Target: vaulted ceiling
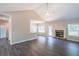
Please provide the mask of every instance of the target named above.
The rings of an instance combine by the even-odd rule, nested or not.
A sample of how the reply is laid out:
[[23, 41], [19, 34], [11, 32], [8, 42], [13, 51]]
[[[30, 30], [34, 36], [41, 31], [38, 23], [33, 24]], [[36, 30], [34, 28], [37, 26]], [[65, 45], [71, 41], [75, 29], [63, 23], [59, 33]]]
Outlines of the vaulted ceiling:
[[72, 3], [68, 4], [69, 3], [63, 3], [65, 4], [59, 3], [49, 3], [48, 6], [48, 10], [49, 16], [47, 16], [45, 15], [46, 11], [46, 9], [47, 5], [45, 4], [40, 5], [39, 7], [35, 9], [35, 12], [39, 14], [41, 17], [47, 21], [55, 20], [62, 19], [66, 19], [79, 18], [79, 4], [75, 3], [76, 4]]
[[16, 11], [29, 10], [30, 10], [34, 9], [40, 5], [41, 4], [35, 3], [0, 3], [0, 12], [4, 12], [15, 11]]
[[56, 20], [61, 19], [66, 19], [79, 18], [79, 4], [77, 3], [48, 3], [48, 10], [49, 16], [46, 15], [47, 8], [47, 4], [45, 3], [13, 3], [15, 4], [9, 3], [8, 4], [6, 3], [2, 4], [0, 4], [0, 12], [5, 12], [18, 11], [28, 10], [32, 10], [38, 14], [40, 16], [41, 16], [42, 19], [46, 21]]

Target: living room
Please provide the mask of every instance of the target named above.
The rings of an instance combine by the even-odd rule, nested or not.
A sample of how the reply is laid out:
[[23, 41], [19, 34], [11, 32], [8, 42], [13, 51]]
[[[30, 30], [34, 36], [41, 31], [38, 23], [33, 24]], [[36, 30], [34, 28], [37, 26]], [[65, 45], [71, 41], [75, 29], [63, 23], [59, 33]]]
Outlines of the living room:
[[[79, 11], [78, 13], [79, 8], [79, 4], [77, 3], [65, 3], [67, 4], [63, 3], [18, 3], [20, 4], [16, 3], [12, 3], [14, 4], [8, 3], [2, 3], [4, 4], [0, 4], [0, 8], [1, 8], [0, 12], [1, 12], [0, 16], [1, 20], [0, 21], [3, 20], [4, 24], [1, 25], [4, 25], [0, 28], [4, 30], [2, 31], [1, 32], [1, 37], [2, 37], [3, 41], [2, 40], [0, 41], [4, 43], [4, 44], [1, 44], [2, 45], [5, 47], [0, 49], [3, 49], [1, 50], [3, 54], [0, 54], [0, 55], [12, 55], [19, 56], [17, 55], [25, 56], [29, 55], [30, 57], [30, 55], [35, 56], [41, 56], [39, 55], [43, 56], [44, 54], [44, 56], [48, 55], [51, 56], [56, 55], [54, 56], [58, 55], [62, 55], [60, 56], [65, 55], [63, 56], [68, 55], [66, 56], [71, 55], [71, 56], [74, 55], [79, 55], [79, 50], [78, 52], [79, 46], [78, 48], [79, 42], [78, 44], [79, 40]], [[7, 44], [6, 43], [5, 45], [6, 41], [6, 40], [3, 39], [4, 38], [8, 39], [9, 42], [8, 47], [9, 45], [8, 52], [5, 54], [4, 54], [3, 50], [6, 50], [3, 48], [5, 48]], [[69, 52], [69, 51], [73, 51], [74, 52]], [[6, 24], [5, 22], [6, 20]], [[63, 51], [60, 51], [61, 50]], [[8, 53], [9, 52], [11, 53]], [[65, 52], [67, 53], [64, 53]]]

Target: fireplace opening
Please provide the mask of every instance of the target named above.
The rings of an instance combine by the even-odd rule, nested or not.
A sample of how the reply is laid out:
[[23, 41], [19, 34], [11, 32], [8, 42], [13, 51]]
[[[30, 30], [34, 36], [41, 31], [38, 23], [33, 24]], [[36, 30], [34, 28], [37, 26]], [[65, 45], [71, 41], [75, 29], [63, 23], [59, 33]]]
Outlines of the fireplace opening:
[[64, 39], [64, 30], [55, 30], [55, 36], [60, 39]]

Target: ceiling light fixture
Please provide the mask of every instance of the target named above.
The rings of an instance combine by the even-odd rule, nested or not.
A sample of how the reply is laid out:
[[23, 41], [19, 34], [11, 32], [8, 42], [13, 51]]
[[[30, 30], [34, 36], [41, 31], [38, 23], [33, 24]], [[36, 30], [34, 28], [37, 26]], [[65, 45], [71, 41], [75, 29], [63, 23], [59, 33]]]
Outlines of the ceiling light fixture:
[[46, 3], [46, 7], [47, 5], [46, 9], [47, 7], [45, 15], [48, 16], [49, 16], [48, 7], [48, 3]]

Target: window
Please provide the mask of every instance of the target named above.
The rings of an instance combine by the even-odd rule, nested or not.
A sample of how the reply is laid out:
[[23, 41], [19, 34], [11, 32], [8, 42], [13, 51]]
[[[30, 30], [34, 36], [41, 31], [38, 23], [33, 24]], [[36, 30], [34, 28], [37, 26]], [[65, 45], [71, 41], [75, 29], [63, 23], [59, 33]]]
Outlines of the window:
[[30, 32], [32, 33], [36, 33], [37, 31], [37, 24], [32, 22], [31, 20], [30, 25]]
[[48, 34], [51, 35], [52, 35], [53, 28], [51, 27], [53, 26], [48, 26]]
[[45, 31], [45, 24], [38, 24], [38, 32], [40, 33], [44, 33]]
[[43, 23], [36, 23], [35, 21], [31, 21], [30, 24], [30, 32], [33, 33], [44, 33], [45, 31], [45, 24]]
[[79, 24], [69, 24], [68, 27], [68, 35], [73, 36], [79, 36]]

